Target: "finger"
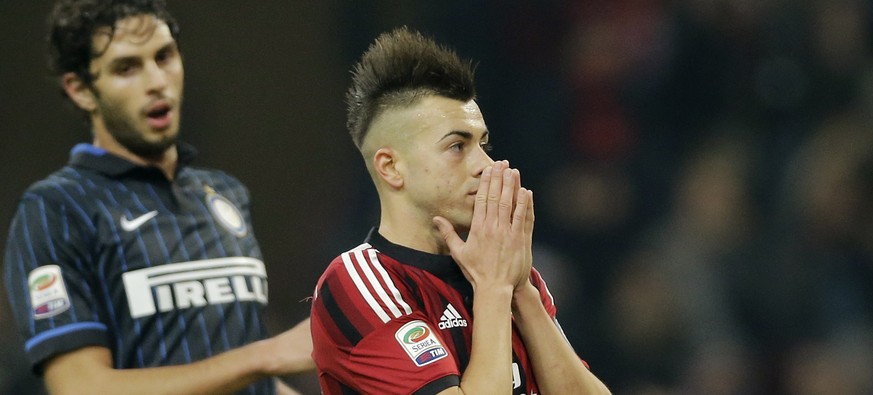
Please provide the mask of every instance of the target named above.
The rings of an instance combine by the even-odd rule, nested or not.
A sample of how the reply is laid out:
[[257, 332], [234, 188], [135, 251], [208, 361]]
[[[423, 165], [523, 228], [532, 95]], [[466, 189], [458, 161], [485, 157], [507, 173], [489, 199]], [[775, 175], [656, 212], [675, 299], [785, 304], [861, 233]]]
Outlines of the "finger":
[[498, 222], [500, 226], [509, 226], [511, 223], [511, 217], [513, 210], [513, 201], [518, 190], [518, 187], [515, 182], [517, 170], [513, 169], [508, 169], [504, 171], [502, 184], [503, 185], [499, 202], [498, 214]]
[[454, 228], [448, 220], [439, 216], [435, 216], [432, 221], [438, 229], [453, 256], [458, 251], [464, 246], [464, 242], [457, 233]]
[[526, 213], [524, 222], [525, 226], [525, 232], [528, 236], [532, 238], [532, 233], [533, 233], [535, 218], [534, 210], [533, 191], [531, 190], [527, 190], [528, 201]]
[[528, 211], [528, 207], [530, 204], [528, 191], [524, 188], [519, 188], [518, 197], [514, 212], [513, 213], [513, 218], [511, 228], [513, 232], [522, 232], [527, 229], [526, 223], [526, 219]]
[[487, 199], [491, 177], [493, 170], [493, 166], [488, 166], [483, 171], [480, 177], [479, 185], [476, 193], [471, 227], [472, 228], [480, 226], [485, 217], [487, 206]]
[[491, 174], [491, 178], [487, 194], [487, 205], [484, 222], [488, 223], [496, 223], [498, 216], [498, 206], [501, 194], [501, 191], [503, 183], [504, 164], [502, 161], [495, 164]]
[[513, 195], [513, 210], [517, 206], [517, 202], [519, 193], [522, 185], [520, 181], [520, 172], [516, 168], [514, 172], [515, 173], [515, 177], [516, 189], [514, 194]]

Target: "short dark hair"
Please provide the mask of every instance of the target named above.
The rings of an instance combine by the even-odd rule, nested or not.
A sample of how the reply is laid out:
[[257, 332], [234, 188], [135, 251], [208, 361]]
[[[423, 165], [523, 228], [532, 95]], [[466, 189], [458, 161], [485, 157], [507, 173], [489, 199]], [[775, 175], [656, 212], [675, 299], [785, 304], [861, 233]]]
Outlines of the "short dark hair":
[[355, 145], [360, 149], [373, 120], [386, 109], [412, 105], [419, 99], [426, 96], [436, 95], [467, 102], [475, 98], [474, 75], [475, 68], [471, 61], [462, 59], [452, 50], [437, 43], [417, 32], [401, 27], [390, 32], [381, 34], [363, 55], [352, 71], [353, 76], [351, 86], [347, 93], [348, 116], [347, 125]]
[[177, 41], [180, 31], [178, 24], [168, 11], [164, 0], [59, 0], [49, 16], [49, 33], [48, 37], [50, 68], [57, 76], [72, 71], [87, 85], [91, 85], [94, 78], [90, 72], [90, 62], [95, 57], [99, 57], [106, 49], [96, 51], [92, 48], [94, 35], [99, 29], [108, 27], [113, 35], [116, 23], [128, 17], [142, 15], [153, 15], [168, 25], [173, 38]]

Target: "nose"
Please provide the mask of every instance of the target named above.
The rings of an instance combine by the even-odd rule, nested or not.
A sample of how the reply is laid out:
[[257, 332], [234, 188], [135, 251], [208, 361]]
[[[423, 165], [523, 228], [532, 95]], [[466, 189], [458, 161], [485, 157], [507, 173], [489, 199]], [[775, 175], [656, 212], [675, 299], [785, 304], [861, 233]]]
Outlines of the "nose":
[[474, 173], [476, 177], [480, 177], [485, 168], [494, 164], [495, 162], [481, 146], [479, 146], [476, 151], [475, 163], [474, 168]]
[[149, 93], [158, 93], [163, 91], [167, 86], [168, 81], [167, 72], [155, 62], [147, 62], [145, 66], [146, 72], [146, 79], [147, 89]]

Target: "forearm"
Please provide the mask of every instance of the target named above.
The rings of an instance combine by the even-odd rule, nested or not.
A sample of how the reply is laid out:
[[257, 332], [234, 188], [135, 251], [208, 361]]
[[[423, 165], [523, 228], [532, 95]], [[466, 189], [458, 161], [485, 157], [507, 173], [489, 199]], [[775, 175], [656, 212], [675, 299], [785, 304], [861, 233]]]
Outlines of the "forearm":
[[576, 354], [544, 307], [537, 289], [530, 285], [517, 291], [513, 298], [512, 307], [516, 325], [524, 341], [541, 393], [547, 395], [574, 393], [585, 394], [609, 394], [610, 392], [602, 382], [588, 370]]
[[466, 394], [510, 394], [512, 381], [511, 372], [512, 357], [511, 338], [512, 334], [511, 317], [511, 287], [498, 289], [482, 289], [474, 294], [473, 312], [475, 319], [473, 323], [473, 335], [470, 361], [462, 376], [460, 387], [461, 391]]
[[52, 395], [81, 394], [180, 394], [231, 394], [261, 379], [268, 377], [263, 367], [262, 356], [266, 354], [268, 343], [258, 342], [226, 352], [205, 360], [183, 365], [135, 369], [112, 369], [111, 364], [111, 357], [107, 348], [91, 347], [57, 357], [46, 370], [45, 377], [48, 389]]

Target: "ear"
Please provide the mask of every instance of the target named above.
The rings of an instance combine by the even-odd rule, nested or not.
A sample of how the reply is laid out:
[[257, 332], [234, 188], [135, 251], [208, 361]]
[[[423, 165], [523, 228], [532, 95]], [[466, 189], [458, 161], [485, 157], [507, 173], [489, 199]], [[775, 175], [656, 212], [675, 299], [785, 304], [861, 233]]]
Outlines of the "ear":
[[82, 81], [79, 76], [72, 72], [68, 72], [62, 75], [62, 83], [63, 89], [70, 99], [80, 108], [90, 113], [95, 110], [97, 106], [94, 94], [90, 87]]
[[404, 184], [404, 176], [397, 152], [390, 148], [381, 148], [373, 155], [373, 166], [375, 171], [382, 180], [387, 184], [396, 189], [401, 188]]

